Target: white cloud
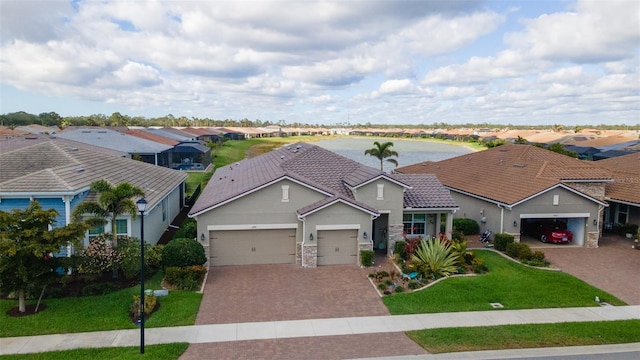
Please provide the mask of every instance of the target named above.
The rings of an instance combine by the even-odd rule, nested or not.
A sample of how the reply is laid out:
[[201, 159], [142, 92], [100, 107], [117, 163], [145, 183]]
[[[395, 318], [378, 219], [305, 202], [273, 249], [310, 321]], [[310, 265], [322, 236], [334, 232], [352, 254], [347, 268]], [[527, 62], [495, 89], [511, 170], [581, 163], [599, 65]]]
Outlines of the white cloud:
[[382, 94], [398, 94], [409, 93], [413, 92], [413, 85], [409, 79], [403, 79], [399, 80], [388, 80], [381, 84], [378, 91]]

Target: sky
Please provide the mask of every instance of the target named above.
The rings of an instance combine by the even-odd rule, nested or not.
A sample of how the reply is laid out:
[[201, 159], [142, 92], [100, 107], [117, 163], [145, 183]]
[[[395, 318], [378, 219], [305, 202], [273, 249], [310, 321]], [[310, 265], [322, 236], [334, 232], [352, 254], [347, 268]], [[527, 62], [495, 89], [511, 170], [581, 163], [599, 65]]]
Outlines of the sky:
[[63, 116], [122, 113], [129, 116], [158, 117], [168, 115], [216, 119], [240, 119], [325, 125], [374, 124], [446, 124], [581, 125], [640, 125], [640, 0], [557, 1], [545, 0], [514, 1], [420, 0], [262, 1], [222, 1], [0, 0], [0, 114], [22, 111], [34, 114], [53, 111]]

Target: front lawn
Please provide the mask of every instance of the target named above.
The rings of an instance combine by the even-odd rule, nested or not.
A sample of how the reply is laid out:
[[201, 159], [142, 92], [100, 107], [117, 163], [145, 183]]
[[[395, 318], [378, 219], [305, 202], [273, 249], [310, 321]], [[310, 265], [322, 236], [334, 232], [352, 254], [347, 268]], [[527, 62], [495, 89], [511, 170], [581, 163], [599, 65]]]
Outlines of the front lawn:
[[591, 322], [581, 322], [546, 324], [513, 325], [482, 327], [451, 328], [422, 330], [407, 332], [408, 336], [430, 353], [445, 353], [467, 351], [550, 347], [557, 347], [633, 343], [640, 339], [640, 320], [625, 320], [621, 321]]
[[116, 347], [102, 348], [80, 349], [67, 350], [50, 352], [25, 354], [7, 355], [0, 357], [4, 360], [60, 360], [77, 359], [110, 360], [114, 359], [123, 360], [144, 358], [158, 360], [173, 360], [177, 359], [185, 352], [188, 347], [189, 343], [174, 343], [170, 344], [150, 345], [145, 346], [145, 354], [139, 354], [139, 347]]
[[598, 289], [568, 274], [561, 272], [529, 268], [505, 258], [491, 251], [478, 250], [473, 252], [489, 267], [489, 273], [480, 276], [450, 278], [421, 291], [384, 296], [382, 300], [392, 315], [427, 313], [493, 310], [489, 303], [501, 303], [505, 309], [522, 309], [596, 306], [595, 297], [614, 305], [625, 305], [625, 303], [608, 293]]
[[[46, 309], [37, 314], [21, 317], [14, 317], [7, 315], [7, 311], [17, 305], [17, 300], [0, 300], [0, 337], [6, 337], [94, 331], [137, 328], [127, 315], [134, 295], [139, 295], [140, 290], [139, 285], [101, 296], [74, 297], [55, 299], [43, 299]], [[194, 325], [202, 294], [186, 291], [170, 291], [169, 296], [159, 297], [160, 307], [145, 323], [147, 327], [158, 327]], [[161, 271], [147, 281], [145, 287], [151, 289], [160, 289], [160, 282], [163, 276]], [[35, 303], [37, 299], [29, 302]]]

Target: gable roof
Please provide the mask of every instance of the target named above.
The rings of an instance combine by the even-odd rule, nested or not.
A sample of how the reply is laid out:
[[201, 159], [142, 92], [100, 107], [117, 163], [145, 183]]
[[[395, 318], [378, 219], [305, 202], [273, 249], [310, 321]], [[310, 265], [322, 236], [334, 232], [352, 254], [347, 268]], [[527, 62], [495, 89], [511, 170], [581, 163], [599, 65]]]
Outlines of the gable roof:
[[78, 129], [66, 130], [57, 134], [58, 137], [85, 143], [87, 143], [106, 148], [120, 150], [132, 154], [156, 154], [173, 148], [173, 146], [163, 144], [153, 141], [129, 135], [109, 129], [97, 128], [88, 128], [84, 129]]
[[509, 144], [436, 162], [424, 162], [395, 169], [400, 173], [434, 173], [442, 183], [449, 188], [475, 196], [484, 198], [508, 205], [517, 203], [558, 184], [584, 181], [603, 182], [612, 181], [609, 172], [596, 166], [591, 162], [579, 160], [544, 149], [529, 145]]
[[595, 164], [611, 171], [614, 181], [610, 183], [606, 184], [605, 197], [607, 200], [611, 200], [629, 203], [640, 207], [640, 152], [597, 161]]
[[[289, 179], [332, 198], [341, 198], [343, 202], [370, 212], [378, 211], [356, 200], [350, 188], [355, 188], [372, 180], [382, 178], [404, 187], [409, 192], [413, 191], [410, 185], [398, 178], [364, 165], [318, 146], [306, 143], [299, 143], [285, 146], [262, 155], [217, 169], [201, 195], [188, 214], [193, 216], [209, 210], [283, 179]], [[298, 210], [299, 214], [310, 213], [334, 200], [326, 199]], [[439, 187], [448, 194], [448, 192], [434, 177], [430, 183], [434, 187]], [[443, 204], [439, 202], [442, 198], [434, 203], [448, 205], [454, 202], [449, 196]], [[415, 196], [415, 202], [421, 201], [425, 194]], [[420, 186], [416, 192], [423, 192]], [[424, 203], [424, 208], [431, 203]]]
[[21, 196], [53, 194], [58, 195], [74, 195], [88, 190], [92, 182], [103, 179], [113, 184], [127, 182], [144, 190], [150, 210], [171, 191], [185, 181], [187, 174], [166, 168], [82, 148], [70, 146], [65, 142], [52, 139], [47, 141], [38, 142], [0, 153], [0, 196]]

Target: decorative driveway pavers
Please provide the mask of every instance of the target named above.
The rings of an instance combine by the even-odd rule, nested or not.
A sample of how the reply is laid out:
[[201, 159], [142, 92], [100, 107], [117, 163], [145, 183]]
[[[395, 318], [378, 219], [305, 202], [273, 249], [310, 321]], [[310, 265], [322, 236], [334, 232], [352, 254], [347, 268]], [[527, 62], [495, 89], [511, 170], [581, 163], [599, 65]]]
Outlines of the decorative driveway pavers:
[[377, 333], [373, 334], [334, 336], [312, 337], [261, 340], [200, 344], [191, 344], [186, 352], [181, 356], [179, 360], [224, 359], [336, 359], [393, 356], [426, 354], [427, 352], [402, 333]]
[[229, 266], [211, 267], [208, 277], [196, 324], [212, 324], [266, 321], [390, 315], [367, 278], [365, 272], [357, 266], [327, 266], [315, 268], [301, 268], [294, 265], [252, 265], [248, 266]]
[[608, 292], [631, 305], [640, 305], [640, 288], [637, 284], [637, 278], [640, 273], [640, 251], [630, 248], [634, 241], [615, 235], [606, 235], [599, 242], [599, 247], [594, 249], [579, 247], [564, 247], [560, 245], [546, 247], [540, 250], [544, 252], [548, 260], [556, 267], [592, 285]]

